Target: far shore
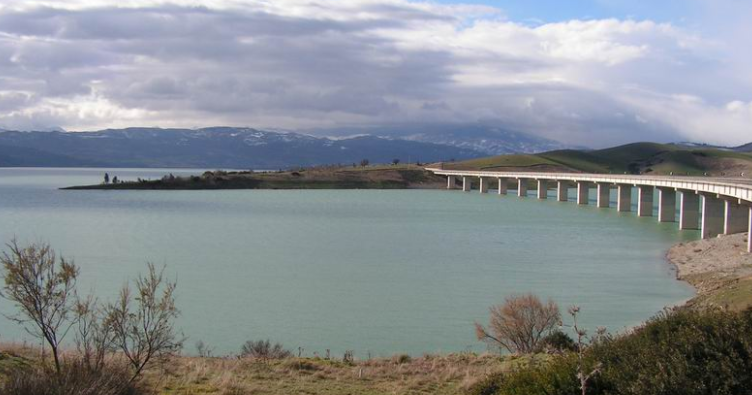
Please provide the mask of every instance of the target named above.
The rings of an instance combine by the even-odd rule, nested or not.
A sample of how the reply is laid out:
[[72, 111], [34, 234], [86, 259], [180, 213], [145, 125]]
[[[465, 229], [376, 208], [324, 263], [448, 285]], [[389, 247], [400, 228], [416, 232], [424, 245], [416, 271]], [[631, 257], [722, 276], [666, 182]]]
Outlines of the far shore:
[[127, 180], [107, 179], [98, 184], [67, 187], [63, 190], [209, 190], [232, 189], [434, 189], [446, 186], [445, 178], [434, 174], [416, 165], [392, 164], [394, 165], [364, 166], [331, 166], [271, 172], [237, 171], [207, 171], [200, 175], [188, 176], [178, 176], [167, 174], [159, 180]]

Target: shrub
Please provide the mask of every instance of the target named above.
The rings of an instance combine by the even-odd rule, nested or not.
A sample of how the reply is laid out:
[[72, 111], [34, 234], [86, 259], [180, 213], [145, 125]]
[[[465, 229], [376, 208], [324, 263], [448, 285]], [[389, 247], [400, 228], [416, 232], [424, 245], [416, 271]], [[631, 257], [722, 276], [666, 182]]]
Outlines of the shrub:
[[61, 363], [60, 376], [55, 371], [42, 367], [18, 369], [9, 372], [4, 380], [0, 382], [0, 393], [4, 395], [140, 395], [150, 393], [131, 381], [131, 373], [127, 367], [109, 364], [99, 371], [94, 371], [86, 368], [82, 361], [66, 362]]
[[649, 394], [681, 393], [687, 395], [712, 393], [721, 394], [734, 394], [749, 393], [752, 389], [752, 372], [749, 368], [752, 364], [752, 310], [736, 313], [715, 310], [698, 312], [683, 310], [669, 313], [665, 312], [652, 319], [633, 334], [604, 342], [592, 348], [593, 357], [604, 363], [604, 369], [599, 379], [604, 387], [616, 389], [615, 394]]
[[242, 346], [241, 353], [241, 357], [245, 357], [256, 358], [265, 360], [274, 359], [281, 359], [289, 357], [292, 355], [290, 351], [285, 349], [280, 343], [271, 344], [270, 340], [259, 340], [257, 341], [248, 341]]
[[[752, 309], [739, 313], [716, 311], [701, 311], [680, 310], [661, 313], [630, 334], [614, 337], [603, 337], [586, 349], [584, 356], [586, 365], [603, 364], [599, 374], [592, 377], [587, 389], [587, 395], [651, 395], [676, 394], [689, 395], [712, 394], [748, 394], [752, 388], [752, 372], [749, 368], [752, 364]], [[531, 394], [568, 395], [581, 393], [579, 380], [577, 376], [577, 353], [566, 353], [557, 357], [547, 365], [527, 368], [507, 375], [503, 381], [493, 381], [473, 393], [506, 395]], [[476, 392], [486, 390], [492, 392]]]
[[409, 363], [413, 360], [412, 359], [409, 354], [401, 354], [397, 355], [394, 355], [392, 359], [395, 364], [402, 364]]
[[503, 372], [497, 372], [489, 375], [477, 382], [470, 386], [466, 393], [468, 395], [492, 395], [496, 394], [500, 391], [504, 381], [505, 375]]
[[574, 340], [568, 335], [560, 330], [555, 330], [542, 339], [538, 345], [536, 352], [548, 352], [546, 353], [558, 352], [558, 353], [575, 351], [577, 350], [577, 346]]

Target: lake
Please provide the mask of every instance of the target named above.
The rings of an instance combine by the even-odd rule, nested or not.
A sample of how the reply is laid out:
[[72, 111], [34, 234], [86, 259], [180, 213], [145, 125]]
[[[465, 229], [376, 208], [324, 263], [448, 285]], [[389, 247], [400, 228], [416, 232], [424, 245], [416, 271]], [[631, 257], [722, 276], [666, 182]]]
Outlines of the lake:
[[[474, 337], [474, 321], [486, 323], [488, 307], [512, 293], [532, 292], [556, 300], [564, 312], [572, 303], [582, 306], [581, 321], [590, 328], [605, 326], [614, 333], [644, 321], [666, 306], [679, 303], [694, 295], [690, 286], [675, 280], [675, 273], [664, 257], [667, 248], [678, 242], [698, 238], [698, 231], [679, 231], [675, 224], [658, 224], [655, 218], [637, 218], [635, 214], [547, 200], [441, 190], [314, 190], [294, 191], [258, 190], [198, 191], [60, 191], [59, 187], [100, 182], [105, 171], [122, 179], [159, 178], [165, 174], [200, 174], [202, 170], [106, 169], [0, 169], [0, 240], [6, 242], [15, 237], [21, 242], [47, 241], [63, 256], [71, 258], [81, 267], [80, 290], [94, 292], [103, 300], [112, 299], [126, 280], [145, 270], [147, 261], [166, 266], [166, 275], [178, 281], [177, 303], [182, 313], [178, 326], [188, 338], [185, 351], [194, 354], [196, 340], [215, 348], [215, 354], [236, 353], [247, 339], [272, 339], [296, 351], [302, 346], [306, 355], [354, 351], [356, 357], [486, 350]], [[18, 325], [0, 316], [0, 342], [29, 339]], [[1, 300], [0, 310], [6, 314], [14, 311], [8, 301]]]

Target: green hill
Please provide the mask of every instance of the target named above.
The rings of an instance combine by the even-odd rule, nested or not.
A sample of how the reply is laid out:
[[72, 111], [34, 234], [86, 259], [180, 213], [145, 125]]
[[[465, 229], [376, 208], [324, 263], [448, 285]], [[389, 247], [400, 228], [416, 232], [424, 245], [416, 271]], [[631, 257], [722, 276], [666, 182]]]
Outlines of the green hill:
[[445, 169], [469, 170], [550, 171], [573, 172], [651, 174], [700, 175], [729, 176], [752, 175], [752, 153], [747, 153], [716, 149], [687, 147], [669, 144], [647, 143], [635, 143], [621, 146], [593, 151], [575, 150], [560, 150], [536, 154], [514, 155], [504, 155], [443, 164]]

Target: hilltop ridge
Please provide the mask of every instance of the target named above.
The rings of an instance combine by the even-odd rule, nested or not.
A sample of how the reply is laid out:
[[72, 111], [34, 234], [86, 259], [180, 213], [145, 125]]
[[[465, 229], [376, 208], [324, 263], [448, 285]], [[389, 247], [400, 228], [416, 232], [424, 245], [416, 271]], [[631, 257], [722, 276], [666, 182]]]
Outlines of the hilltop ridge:
[[597, 150], [558, 150], [535, 154], [500, 155], [443, 164], [445, 169], [465, 170], [532, 171], [649, 174], [670, 175], [694, 175], [731, 176], [752, 175], [752, 153], [710, 148], [700, 148], [677, 145], [646, 142], [641, 142]]

